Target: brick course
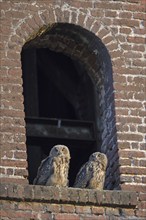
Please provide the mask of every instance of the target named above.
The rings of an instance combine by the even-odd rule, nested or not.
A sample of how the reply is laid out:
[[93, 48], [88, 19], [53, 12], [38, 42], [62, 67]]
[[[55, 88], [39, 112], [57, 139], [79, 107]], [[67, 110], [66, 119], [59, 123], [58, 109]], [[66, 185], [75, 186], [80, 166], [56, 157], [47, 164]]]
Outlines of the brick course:
[[[137, 207], [137, 201], [145, 199], [144, 194], [139, 194], [135, 192], [110, 191], [106, 191], [86, 190], [70, 188], [67, 189], [67, 197], [64, 193], [65, 188], [48, 187], [40, 186], [19, 185], [13, 184], [7, 184], [5, 183], [0, 185], [1, 189], [0, 188], [2, 203], [1, 201], [2, 207], [1, 218], [10, 217], [13, 219], [25, 218], [32, 219], [30, 218], [38, 219], [40, 216], [40, 219], [48, 219], [49, 215], [51, 220], [64, 219], [80, 219], [78, 220], [92, 218], [98, 219], [102, 219], [101, 216], [105, 216], [105, 220], [108, 216], [112, 216], [118, 219], [122, 216], [124, 220], [127, 218], [123, 216], [131, 216], [131, 213], [134, 218]], [[85, 193], [87, 200], [82, 201], [84, 200], [79, 196]], [[95, 199], [91, 201], [91, 195], [95, 195]], [[142, 209], [145, 203], [143, 201], [141, 204]]]

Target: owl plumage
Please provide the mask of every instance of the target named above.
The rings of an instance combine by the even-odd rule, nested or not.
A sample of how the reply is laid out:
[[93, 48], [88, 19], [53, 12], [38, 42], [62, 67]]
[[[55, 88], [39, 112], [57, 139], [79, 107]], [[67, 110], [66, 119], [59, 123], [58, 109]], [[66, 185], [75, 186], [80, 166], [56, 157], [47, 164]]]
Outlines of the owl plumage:
[[105, 176], [106, 169], [107, 165], [107, 158], [105, 154], [99, 152], [95, 152], [89, 157], [89, 161], [84, 164], [80, 169], [76, 177], [76, 179], [74, 185], [75, 188], [85, 188], [102, 190], [104, 186]]
[[68, 185], [68, 176], [70, 157], [70, 153], [68, 148], [64, 145], [55, 145], [51, 150], [49, 156], [42, 161], [38, 169], [37, 175], [33, 182], [34, 185], [39, 185], [56, 186], [60, 186], [64, 187]]

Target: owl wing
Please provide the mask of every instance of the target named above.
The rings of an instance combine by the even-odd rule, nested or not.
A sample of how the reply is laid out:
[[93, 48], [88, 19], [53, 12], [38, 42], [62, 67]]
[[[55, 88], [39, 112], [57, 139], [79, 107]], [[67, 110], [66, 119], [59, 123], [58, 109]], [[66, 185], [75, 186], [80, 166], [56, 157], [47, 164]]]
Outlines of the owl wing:
[[79, 188], [86, 188], [86, 187], [92, 176], [92, 167], [90, 163], [88, 162], [86, 162], [80, 169], [76, 177], [76, 178], [75, 182], [74, 187]]
[[50, 157], [45, 158], [41, 163], [38, 169], [37, 175], [33, 182], [34, 185], [45, 185], [47, 181], [48, 178], [53, 174], [54, 170], [52, 165], [53, 163], [53, 157], [52, 157], [48, 156]]

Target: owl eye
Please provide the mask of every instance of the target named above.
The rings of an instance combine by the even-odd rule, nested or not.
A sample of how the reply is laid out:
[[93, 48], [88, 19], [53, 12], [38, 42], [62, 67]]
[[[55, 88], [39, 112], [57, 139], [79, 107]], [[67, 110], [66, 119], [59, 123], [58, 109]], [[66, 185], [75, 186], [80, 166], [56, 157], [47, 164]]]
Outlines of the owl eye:
[[62, 150], [65, 154], [67, 151], [64, 147]]

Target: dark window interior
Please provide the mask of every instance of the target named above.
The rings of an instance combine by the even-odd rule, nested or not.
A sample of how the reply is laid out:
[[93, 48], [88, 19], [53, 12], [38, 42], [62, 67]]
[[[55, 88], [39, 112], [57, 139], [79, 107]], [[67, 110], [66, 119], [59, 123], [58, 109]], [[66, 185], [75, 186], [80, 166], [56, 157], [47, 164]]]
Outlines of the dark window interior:
[[29, 183], [32, 184], [37, 172], [38, 167], [42, 159], [44, 159], [49, 153], [51, 148], [56, 144], [64, 144], [69, 147], [71, 154], [69, 177], [70, 186], [72, 186], [76, 175], [81, 165], [87, 161], [91, 153], [97, 150], [95, 130], [95, 121], [96, 117], [95, 108], [95, 93], [93, 84], [82, 64], [78, 61], [73, 60], [69, 57], [61, 53], [54, 52], [46, 48], [38, 49], [22, 49], [22, 55], [23, 86], [24, 92], [24, 103], [26, 120], [27, 146], [29, 179]]

